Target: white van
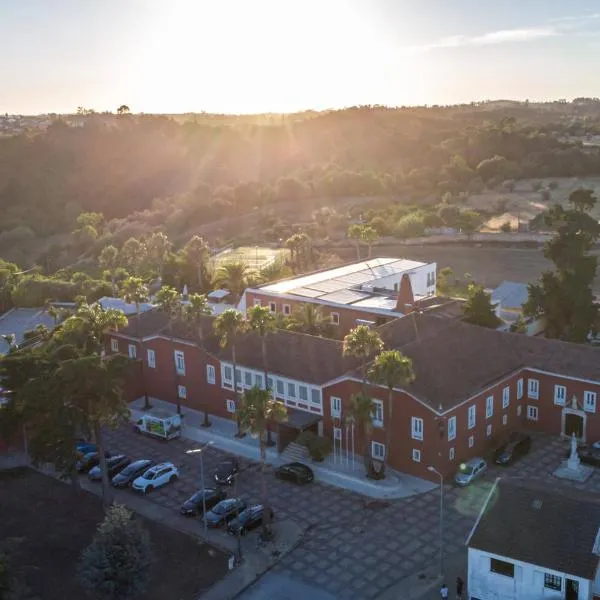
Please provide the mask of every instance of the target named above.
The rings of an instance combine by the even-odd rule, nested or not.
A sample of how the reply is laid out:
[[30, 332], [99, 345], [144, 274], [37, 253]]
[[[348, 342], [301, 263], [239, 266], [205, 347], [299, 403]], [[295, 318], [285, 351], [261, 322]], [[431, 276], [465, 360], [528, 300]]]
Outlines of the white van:
[[144, 415], [135, 422], [135, 432], [142, 433], [168, 440], [180, 437], [181, 433], [181, 416], [177, 414], [172, 415], [163, 411], [153, 411]]

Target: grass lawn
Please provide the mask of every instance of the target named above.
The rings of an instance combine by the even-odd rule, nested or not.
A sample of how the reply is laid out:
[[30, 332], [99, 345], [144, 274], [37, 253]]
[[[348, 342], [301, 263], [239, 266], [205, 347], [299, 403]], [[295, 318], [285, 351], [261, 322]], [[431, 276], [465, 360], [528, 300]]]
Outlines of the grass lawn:
[[[62, 483], [30, 469], [18, 469], [0, 472], [0, 540], [20, 538], [14, 560], [17, 573], [31, 594], [28, 598], [50, 600], [85, 597], [75, 578], [76, 564], [81, 552], [90, 542], [103, 515], [100, 498], [86, 492], [75, 498], [69, 484]], [[141, 596], [146, 600], [193, 600], [202, 591], [224, 576], [227, 570], [227, 560], [224, 554], [209, 547], [202, 546], [193, 538], [137, 516], [148, 531], [152, 540], [155, 560], [147, 591]]]

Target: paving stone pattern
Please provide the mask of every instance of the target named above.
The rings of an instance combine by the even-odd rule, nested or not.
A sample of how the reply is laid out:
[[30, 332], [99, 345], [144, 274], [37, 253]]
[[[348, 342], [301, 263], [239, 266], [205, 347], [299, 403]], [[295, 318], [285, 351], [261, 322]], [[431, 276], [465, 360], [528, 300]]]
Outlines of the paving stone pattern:
[[[391, 501], [387, 507], [373, 509], [365, 508], [363, 497], [352, 492], [319, 483], [302, 486], [276, 480], [272, 475], [272, 468], [268, 467], [268, 483], [270, 498], [277, 519], [295, 519], [309, 528], [300, 545], [275, 566], [272, 573], [303, 585], [308, 584], [341, 599], [368, 600], [376, 597], [393, 584], [437, 560], [439, 556], [439, 490], [408, 498]], [[471, 487], [459, 489], [449, 485], [445, 486], [444, 541], [445, 553], [449, 555], [461, 549], [490, 488], [497, 476], [547, 481], [549, 486], [568, 486], [600, 493], [600, 475], [595, 474], [584, 484], [575, 484], [553, 478], [552, 473], [568, 451], [568, 443], [551, 436], [537, 435], [534, 439], [531, 453], [507, 469], [492, 466], [484, 477]], [[199, 487], [200, 460], [198, 455], [185, 455], [186, 450], [198, 446], [196, 442], [180, 439], [168, 443], [138, 435], [128, 428], [107, 432], [107, 448], [125, 453], [134, 458], [149, 458], [172, 461], [181, 469], [180, 481], [153, 492], [148, 496], [149, 500], [174, 510]], [[243, 469], [239, 478], [239, 493], [252, 502], [260, 501], [259, 464], [242, 459]], [[207, 488], [215, 466], [227, 455], [218, 450], [209, 447], [205, 452], [204, 465]]]

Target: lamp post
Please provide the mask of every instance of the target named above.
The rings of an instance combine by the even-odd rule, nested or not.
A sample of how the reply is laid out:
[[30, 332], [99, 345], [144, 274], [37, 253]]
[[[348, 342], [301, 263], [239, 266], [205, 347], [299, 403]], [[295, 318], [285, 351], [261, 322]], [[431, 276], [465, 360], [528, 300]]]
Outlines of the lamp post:
[[187, 450], [185, 454], [200, 454], [200, 464], [201, 476], [202, 494], [203, 516], [203, 533], [206, 541], [207, 535], [206, 505], [205, 486], [204, 474], [203, 461], [203, 451], [210, 446], [214, 444], [214, 441], [209, 441], [201, 447], [196, 449]]
[[241, 528], [239, 518], [240, 513], [239, 510], [238, 486], [239, 471], [234, 474], [234, 493], [236, 504], [236, 519], [238, 525], [236, 529], [237, 547], [237, 556], [236, 560], [237, 564], [241, 564], [243, 557], [242, 553], [241, 538]]
[[440, 479], [440, 504], [439, 527], [439, 561], [440, 575], [443, 579], [444, 558], [443, 541], [443, 528], [444, 506], [444, 478], [442, 473], [432, 466], [428, 466], [427, 470], [438, 475]]

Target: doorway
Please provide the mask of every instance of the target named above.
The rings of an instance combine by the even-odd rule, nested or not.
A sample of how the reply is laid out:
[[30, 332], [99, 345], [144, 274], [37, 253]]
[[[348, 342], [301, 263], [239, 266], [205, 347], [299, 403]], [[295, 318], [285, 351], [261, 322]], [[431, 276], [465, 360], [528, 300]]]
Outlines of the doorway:
[[565, 436], [570, 437], [574, 434], [576, 438], [583, 439], [584, 431], [584, 417], [578, 414], [569, 412], [565, 414], [564, 425], [564, 432]]
[[565, 600], [578, 600], [579, 593], [579, 582], [571, 579], [566, 579], [566, 591]]

